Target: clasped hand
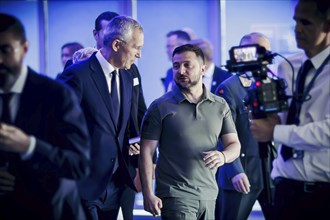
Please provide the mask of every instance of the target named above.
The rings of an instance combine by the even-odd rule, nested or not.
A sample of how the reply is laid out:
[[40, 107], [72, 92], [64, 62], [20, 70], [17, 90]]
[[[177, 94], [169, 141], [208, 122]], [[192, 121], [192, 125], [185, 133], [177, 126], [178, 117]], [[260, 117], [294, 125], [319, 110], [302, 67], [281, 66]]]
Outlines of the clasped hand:
[[14, 190], [15, 182], [15, 177], [8, 172], [5, 167], [0, 167], [0, 196], [1, 196], [5, 194]]
[[131, 156], [140, 154], [140, 147], [139, 143], [133, 143], [135, 144], [130, 144], [129, 147], [129, 155]]
[[3, 123], [1, 123], [0, 126], [0, 150], [7, 152], [20, 153], [25, 153], [28, 149], [30, 142], [30, 137], [17, 127]]
[[[0, 149], [1, 151], [17, 153], [24, 153], [26, 152], [28, 148], [30, 143], [30, 139], [28, 135], [27, 135], [21, 130], [13, 126], [4, 123], [0, 123]], [[14, 190], [15, 182], [15, 177], [7, 171], [7, 166], [2, 166], [4, 167], [0, 167], [0, 196], [5, 194], [6, 193]]]

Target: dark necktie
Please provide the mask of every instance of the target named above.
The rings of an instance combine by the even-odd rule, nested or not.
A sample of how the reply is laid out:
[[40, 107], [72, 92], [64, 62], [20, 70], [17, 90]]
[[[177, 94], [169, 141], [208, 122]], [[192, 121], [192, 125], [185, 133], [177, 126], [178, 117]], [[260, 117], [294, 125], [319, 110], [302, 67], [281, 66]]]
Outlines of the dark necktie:
[[[303, 99], [304, 87], [307, 74], [309, 71], [313, 66], [310, 60], [306, 60], [300, 69], [298, 73], [297, 80], [296, 79], [297, 84], [296, 88], [296, 92], [293, 97], [288, 113], [287, 122], [288, 125], [293, 124], [299, 125], [299, 115], [302, 103], [305, 101]], [[285, 145], [282, 145], [281, 152], [281, 154], [284, 160], [285, 161], [293, 157], [294, 153], [294, 149]]]
[[[1, 124], [2, 122], [4, 123], [11, 124], [12, 122], [10, 111], [10, 104], [9, 106], [10, 100], [13, 94], [11, 93], [6, 93], [4, 94], [0, 94], [0, 95], [2, 99], [2, 111], [0, 120]], [[9, 156], [7, 152], [0, 151], [0, 169], [8, 166], [8, 158]]]
[[113, 107], [113, 113], [116, 125], [117, 125], [119, 117], [119, 113], [120, 109], [119, 100], [117, 84], [117, 78], [116, 76], [117, 72], [115, 69], [111, 74], [111, 96]]
[[13, 94], [11, 93], [4, 93], [6, 94], [1, 94], [2, 102], [2, 107], [1, 122], [7, 123], [8, 124], [12, 123], [11, 115], [10, 112], [10, 108], [9, 103], [11, 98]]

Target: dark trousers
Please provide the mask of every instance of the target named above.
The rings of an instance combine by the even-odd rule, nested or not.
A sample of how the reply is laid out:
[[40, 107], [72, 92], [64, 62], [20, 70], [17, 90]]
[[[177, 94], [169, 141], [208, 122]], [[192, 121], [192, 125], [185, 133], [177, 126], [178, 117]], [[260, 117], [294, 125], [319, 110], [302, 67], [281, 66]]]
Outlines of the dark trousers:
[[127, 187], [121, 180], [119, 172], [116, 172], [112, 177], [108, 184], [106, 189], [98, 199], [93, 201], [89, 201], [83, 200], [84, 209], [85, 209], [88, 220], [117, 220], [118, 215], [120, 206], [120, 202], [125, 189]]
[[161, 219], [164, 220], [215, 220], [214, 214], [215, 210], [215, 200], [202, 200], [186, 198], [164, 197], [166, 198], [161, 198], [163, 203], [163, 207], [161, 210]]
[[136, 192], [132, 189], [126, 186], [121, 197], [120, 203], [121, 211], [122, 209], [123, 219], [126, 220], [133, 220], [133, 211], [134, 207], [135, 197]]
[[240, 193], [234, 190], [226, 190], [220, 189], [219, 194], [217, 200], [215, 216], [216, 216], [216, 219], [227, 220], [227, 219], [244, 220], [248, 219], [249, 216], [257, 199], [262, 209], [263, 214], [266, 220], [270, 219], [271, 209], [270, 204], [267, 203], [267, 198], [265, 194], [266, 190], [255, 190], [251, 191], [247, 194]]
[[276, 189], [275, 187], [274, 210], [274, 214], [275, 220], [299, 220], [322, 219], [330, 219], [330, 183], [322, 182], [316, 183], [312, 183], [299, 181], [279, 177], [275, 179]]

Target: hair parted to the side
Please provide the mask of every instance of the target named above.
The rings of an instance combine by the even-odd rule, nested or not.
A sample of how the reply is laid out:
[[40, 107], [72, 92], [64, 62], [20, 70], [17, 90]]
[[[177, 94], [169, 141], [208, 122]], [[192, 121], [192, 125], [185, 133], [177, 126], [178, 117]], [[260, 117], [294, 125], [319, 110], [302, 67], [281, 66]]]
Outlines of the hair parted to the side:
[[174, 30], [176, 31], [171, 31], [168, 33], [167, 33], [166, 37], [170, 37], [174, 35], [177, 36], [178, 39], [182, 39], [188, 41], [192, 40], [191, 39], [190, 35], [185, 31], [181, 30]]
[[183, 45], [182, 45], [176, 48], [175, 49], [173, 52], [172, 56], [173, 58], [175, 54], [180, 54], [186, 52], [191, 52], [195, 53], [196, 56], [200, 58], [201, 58], [203, 64], [205, 64], [205, 58], [202, 50], [198, 46], [190, 44], [185, 44]]
[[26, 41], [26, 35], [24, 27], [18, 18], [14, 17], [14, 16], [2, 13], [0, 13], [0, 33], [2, 32], [6, 32], [8, 31], [12, 33], [14, 37], [22, 42]]
[[80, 43], [76, 42], [71, 42], [64, 44], [61, 48], [62, 51], [64, 48], [68, 48], [72, 55], [75, 51], [82, 49], [83, 48], [84, 48]]
[[297, 2], [308, 2], [315, 3], [317, 8], [317, 11], [322, 18], [329, 18], [330, 14], [330, 1], [328, 0], [300, 0]]
[[103, 42], [105, 46], [109, 46], [115, 39], [119, 39], [124, 41], [127, 42], [131, 40], [132, 36], [134, 30], [137, 29], [141, 30], [143, 33], [143, 28], [139, 22], [128, 16], [115, 16], [110, 22], [105, 30], [104, 35], [104, 40]]
[[106, 11], [102, 13], [96, 18], [95, 23], [95, 30], [98, 31], [102, 29], [101, 21], [104, 20], [109, 21], [113, 18], [117, 16], [119, 16], [119, 14], [115, 12], [107, 11]]

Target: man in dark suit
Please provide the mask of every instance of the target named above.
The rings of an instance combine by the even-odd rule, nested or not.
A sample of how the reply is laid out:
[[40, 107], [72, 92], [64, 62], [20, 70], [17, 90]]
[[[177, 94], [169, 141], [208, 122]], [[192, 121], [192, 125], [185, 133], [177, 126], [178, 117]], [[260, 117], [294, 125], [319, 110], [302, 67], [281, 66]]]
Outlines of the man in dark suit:
[[[257, 140], [253, 138], [252, 134], [249, 128], [250, 124], [249, 119], [249, 111], [243, 100], [248, 96], [248, 90], [252, 85], [252, 80], [245, 75], [234, 75], [219, 85], [216, 94], [224, 98], [227, 102], [231, 110], [233, 119], [235, 123], [239, 139], [241, 143], [241, 150], [240, 157], [233, 162], [225, 165], [219, 169], [218, 182], [219, 188], [219, 192], [217, 200], [216, 213], [216, 219], [228, 219], [247, 220], [256, 201], [260, 204], [265, 219], [271, 219], [271, 200], [274, 186], [270, 177], [271, 164], [274, 155], [271, 147], [267, 146], [260, 148]], [[258, 32], [254, 32], [243, 36], [240, 42], [240, 46], [251, 44], [257, 44], [264, 47], [269, 51], [270, 49], [270, 42], [266, 36]], [[265, 169], [263, 171], [263, 164]]]
[[[130, 123], [130, 132], [129, 137], [134, 138], [140, 136], [139, 131], [144, 114], [147, 110], [143, 93], [141, 77], [137, 66], [133, 63], [128, 71], [133, 75], [133, 91], [132, 100], [134, 100], [132, 103], [132, 107]], [[104, 36], [104, 31], [112, 18], [120, 15], [116, 13], [109, 11], [105, 11], [98, 16], [95, 21], [95, 27], [93, 31], [93, 35], [96, 42], [96, 46], [99, 50], [103, 46]], [[123, 215], [124, 220], [133, 220], [133, 212], [136, 192], [127, 186], [121, 199], [121, 207]], [[128, 167], [132, 178], [135, 178], [135, 185], [139, 185], [139, 175], [137, 170], [138, 164], [138, 155], [140, 152], [140, 148], [139, 144], [129, 145], [129, 156]]]
[[71, 66], [62, 73], [59, 79], [63, 80], [71, 86], [76, 92], [82, 108], [86, 116], [88, 127], [92, 138], [91, 163], [91, 175], [86, 179], [78, 183], [81, 198], [83, 199], [86, 210], [88, 210], [90, 219], [117, 219], [121, 198], [124, 191], [127, 186], [135, 189], [132, 179], [129, 174], [127, 166], [128, 156], [128, 143], [130, 119], [132, 112], [137, 110], [132, 108], [134, 100], [132, 99], [134, 82], [132, 74], [124, 69], [130, 69], [136, 58], [140, 58], [144, 40], [143, 27], [135, 20], [125, 16], [117, 16], [111, 20], [104, 32], [104, 38], [103, 45], [99, 51], [86, 60]]
[[86, 122], [76, 97], [72, 90], [53, 80], [38, 74], [23, 64], [23, 60], [28, 49], [28, 43], [26, 39], [24, 27], [18, 19], [10, 15], [0, 14], [0, 109], [1, 118], [0, 127], [0, 219], [4, 220], [11, 219], [57, 220], [70, 219], [80, 220], [85, 218], [78, 193], [75, 181], [86, 177], [89, 171], [88, 162], [89, 158], [90, 142]]
[[[137, 130], [135, 135], [139, 136], [139, 128], [141, 124], [144, 114], [145, 113], [147, 109], [144, 98], [141, 80], [141, 76], [137, 67], [134, 63], [133, 63], [128, 71], [129, 71], [133, 74], [134, 80], [134, 95], [136, 99], [138, 104], [138, 105], [134, 107], [139, 109], [137, 110], [138, 114], [134, 117], [133, 117], [135, 121], [135, 126], [137, 126]], [[105, 11], [98, 16], [95, 21], [95, 27], [93, 31], [93, 35], [96, 42], [96, 46], [98, 50], [99, 49], [103, 46], [104, 35], [104, 31], [112, 18], [113, 18], [120, 15], [116, 13], [109, 11]]]

